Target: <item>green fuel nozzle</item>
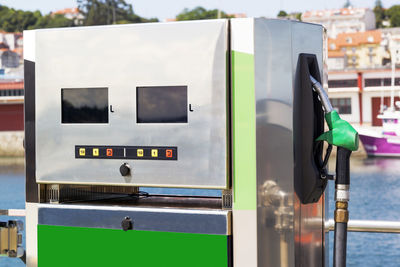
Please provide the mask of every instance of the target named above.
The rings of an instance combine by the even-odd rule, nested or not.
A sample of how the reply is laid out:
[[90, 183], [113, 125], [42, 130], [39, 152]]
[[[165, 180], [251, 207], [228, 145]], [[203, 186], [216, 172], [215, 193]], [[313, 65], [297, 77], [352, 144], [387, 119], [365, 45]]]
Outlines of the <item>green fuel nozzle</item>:
[[359, 144], [359, 139], [357, 131], [346, 121], [340, 118], [338, 114], [334, 109], [330, 112], [325, 114], [325, 118], [330, 130], [324, 133], [315, 140], [320, 141], [325, 141], [330, 144], [338, 147], [342, 147], [347, 149], [351, 151], [357, 151]]
[[325, 118], [329, 128], [329, 130], [318, 137], [315, 141], [325, 141], [330, 144], [337, 147], [336, 164], [335, 195], [336, 207], [334, 215], [335, 224], [333, 266], [336, 267], [346, 267], [347, 230], [347, 225], [349, 216], [348, 209], [350, 178], [350, 158], [352, 151], [358, 150], [359, 142], [358, 132], [346, 121], [340, 118], [337, 112], [332, 107], [327, 94], [319, 82], [311, 76], [310, 77], [313, 88], [317, 93], [325, 111]]
[[325, 91], [319, 82], [311, 76], [310, 77], [311, 82], [314, 89], [318, 94], [323, 106], [325, 110], [325, 118], [329, 128], [329, 131], [324, 133], [316, 139], [319, 141], [325, 141], [330, 144], [338, 147], [342, 147], [347, 149], [351, 151], [357, 151], [359, 144], [359, 139], [357, 131], [346, 121], [340, 118], [339, 114], [332, 108], [331, 104], [327, 95]]

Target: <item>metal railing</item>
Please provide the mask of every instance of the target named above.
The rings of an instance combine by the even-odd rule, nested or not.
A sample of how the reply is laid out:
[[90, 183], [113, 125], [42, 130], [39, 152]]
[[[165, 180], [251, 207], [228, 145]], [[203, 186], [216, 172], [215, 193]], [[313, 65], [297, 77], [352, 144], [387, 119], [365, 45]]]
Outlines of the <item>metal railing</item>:
[[[396, 221], [389, 221], [367, 220], [349, 220], [348, 224], [348, 228], [347, 230], [351, 232], [363, 232], [384, 233], [400, 233], [400, 222]], [[328, 231], [334, 231], [334, 220], [332, 219], [328, 219], [330, 220], [325, 221], [325, 229]]]

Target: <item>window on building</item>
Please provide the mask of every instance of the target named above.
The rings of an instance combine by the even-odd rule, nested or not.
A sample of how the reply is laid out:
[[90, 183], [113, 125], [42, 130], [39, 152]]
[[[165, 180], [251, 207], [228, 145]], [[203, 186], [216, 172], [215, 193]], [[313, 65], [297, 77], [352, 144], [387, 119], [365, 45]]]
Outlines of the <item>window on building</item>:
[[328, 87], [330, 88], [334, 88], [351, 87], [357, 87], [357, 79], [347, 79], [345, 80], [329, 80], [328, 83]]
[[369, 55], [369, 63], [372, 64], [373, 62], [373, 56], [371, 55]]
[[351, 114], [351, 98], [331, 98], [330, 100], [333, 107], [339, 114]]
[[369, 47], [368, 49], [370, 54], [374, 53], [373, 52], [373, 47]]
[[352, 52], [355, 53], [356, 51], [356, 47], [352, 47]]
[[352, 38], [351, 37], [347, 37], [346, 40], [346, 42], [350, 44], [351, 42], [352, 44]]
[[355, 65], [356, 63], [356, 56], [352, 56], [351, 61], [352, 59], [352, 64]]
[[4, 90], [0, 90], [0, 97], [17, 96], [23, 96], [24, 94], [24, 90], [22, 89], [8, 89]]
[[375, 79], [365, 79], [365, 87], [372, 87], [381, 86], [381, 79], [377, 78], [373, 78]]
[[[378, 78], [373, 78], [371, 79], [365, 79], [365, 87], [380, 86], [391, 86], [391, 78], [382, 78], [384, 79]], [[400, 84], [400, 78], [395, 78], [395, 86], [399, 86]]]

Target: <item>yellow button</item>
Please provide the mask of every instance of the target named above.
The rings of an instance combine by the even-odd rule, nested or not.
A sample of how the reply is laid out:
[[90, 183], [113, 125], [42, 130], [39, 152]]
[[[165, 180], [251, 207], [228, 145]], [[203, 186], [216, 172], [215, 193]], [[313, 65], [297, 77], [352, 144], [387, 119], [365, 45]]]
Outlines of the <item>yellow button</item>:
[[137, 149], [137, 156], [139, 157], [143, 157], [144, 153], [143, 149]]
[[97, 148], [93, 148], [93, 152], [92, 150], [93, 156], [99, 156], [99, 149]]
[[79, 151], [79, 155], [81, 156], [85, 156], [85, 148], [80, 148]]
[[152, 157], [158, 157], [158, 150], [156, 149], [152, 149], [151, 152]]

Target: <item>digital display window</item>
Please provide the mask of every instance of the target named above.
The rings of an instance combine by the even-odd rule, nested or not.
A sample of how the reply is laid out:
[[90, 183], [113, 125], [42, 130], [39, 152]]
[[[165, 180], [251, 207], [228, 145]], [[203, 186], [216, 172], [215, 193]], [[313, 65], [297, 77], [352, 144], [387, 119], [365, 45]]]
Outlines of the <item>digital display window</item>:
[[109, 119], [108, 110], [108, 88], [64, 88], [61, 89], [62, 107], [62, 123], [108, 123]]
[[188, 123], [188, 113], [187, 86], [152, 86], [150, 87], [137, 87], [137, 123]]

